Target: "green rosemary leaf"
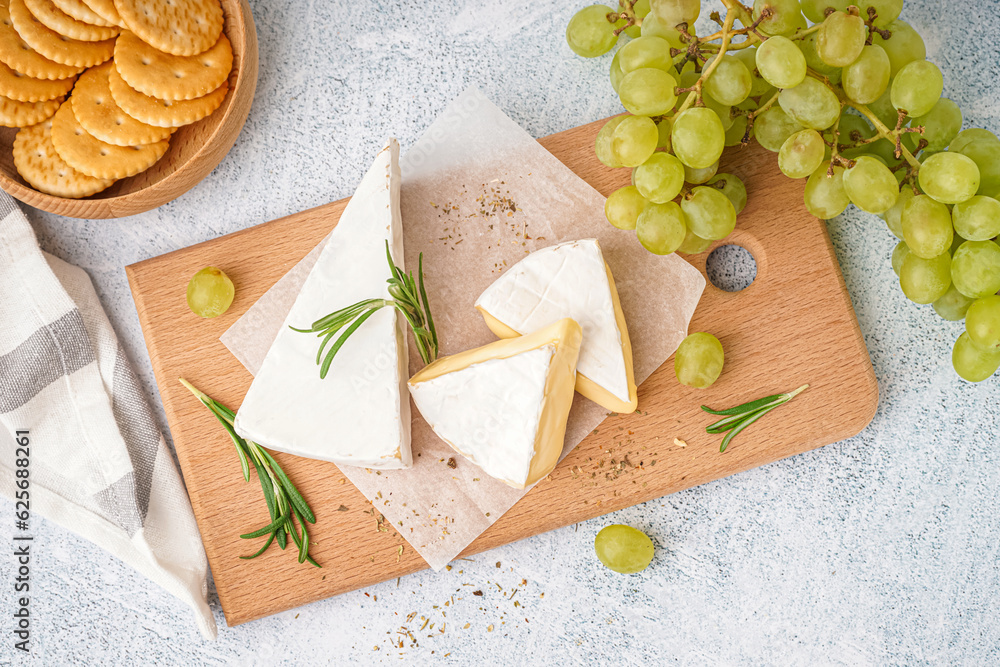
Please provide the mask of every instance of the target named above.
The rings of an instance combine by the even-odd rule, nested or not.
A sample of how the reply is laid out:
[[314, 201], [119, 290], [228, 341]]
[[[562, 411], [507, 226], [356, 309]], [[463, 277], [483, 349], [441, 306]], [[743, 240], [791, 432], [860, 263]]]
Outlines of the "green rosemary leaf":
[[422, 308], [426, 316], [427, 326], [431, 333], [433, 349], [435, 358], [438, 345], [438, 340], [431, 313], [431, 309], [427, 297], [424, 281], [424, 275], [422, 265], [422, 253], [419, 253], [418, 266], [419, 288], [422, 304]]
[[733, 415], [724, 418], [706, 427], [706, 431], [710, 433], [720, 433], [728, 431], [732, 429], [749, 416], [766, 409], [780, 405], [787, 401], [780, 401], [767, 404], [760, 408], [751, 412]]
[[273, 490], [273, 486], [263, 467], [258, 461], [256, 457], [251, 457], [260, 482], [265, 500], [268, 507], [270, 518], [274, 521], [279, 515]]
[[347, 340], [367, 319], [377, 311], [375, 310], [367, 310], [352, 323], [337, 340], [324, 360], [320, 372], [320, 378], [324, 380], [336, 355]]
[[780, 406], [782, 404], [777, 404], [752, 414], [739, 423], [736, 427], [727, 434], [722, 441], [720, 447], [720, 453], [724, 453], [732, 439], [747, 427], [772, 410]]
[[308, 522], [315, 523], [315, 517], [302, 496], [280, 466], [271, 455], [270, 453], [263, 449], [260, 450], [282, 484], [282, 489], [288, 496], [289, 501]]
[[253, 559], [264, 553], [271, 544], [275, 538], [275, 533], [271, 533], [264, 545], [255, 553], [249, 556], [239, 556], [240, 559], [244, 559], [248, 560]]
[[284, 524], [290, 520], [288, 516], [283, 516], [264, 527], [246, 534], [242, 534], [239, 536], [243, 539], [251, 539], [271, 533], [273, 533], [283, 527]]
[[777, 399], [782, 398], [786, 394], [776, 394], [749, 402], [735, 407], [724, 410], [714, 410], [702, 405], [701, 409], [713, 415], [736, 415], [754, 411]]

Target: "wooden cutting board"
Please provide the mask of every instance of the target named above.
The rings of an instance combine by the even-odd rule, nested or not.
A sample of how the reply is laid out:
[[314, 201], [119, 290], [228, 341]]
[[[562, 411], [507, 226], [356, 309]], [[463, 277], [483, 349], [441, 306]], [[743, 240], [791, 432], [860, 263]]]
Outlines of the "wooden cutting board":
[[[639, 413], [611, 416], [563, 460], [548, 479], [539, 484], [464, 552], [468, 555], [704, 483], [853, 436], [873, 419], [879, 398], [875, 376], [824, 223], [809, 215], [802, 204], [803, 182], [789, 180], [779, 173], [774, 155], [757, 147], [727, 151], [721, 168], [744, 178], [750, 198], [734, 233], [723, 243], [742, 245], [754, 255], [758, 266], [756, 281], [740, 293], [726, 293], [709, 284], [690, 327], [718, 335], [726, 350], [725, 372], [709, 390], [694, 390], [677, 384], [671, 358], [639, 388]], [[258, 481], [244, 482], [233, 446], [212, 415], [176, 381], [182, 376], [235, 410], [253, 379], [220, 342], [218, 337], [282, 276], [328, 234], [346, 204], [342, 200], [132, 265], [126, 269], [177, 453], [228, 624], [234, 625], [426, 568], [425, 563], [404, 541], [391, 527], [379, 531], [376, 511], [333, 465], [276, 453], [276, 457], [316, 511], [311, 552], [324, 568], [299, 565], [293, 554], [275, 547], [252, 562], [237, 558], [257, 549], [238, 535], [269, 522]], [[603, 120], [541, 139], [542, 145], [605, 196], [628, 182], [629, 171], [604, 168], [593, 154], [594, 138]], [[812, 388], [745, 431], [723, 455], [718, 452], [719, 438], [703, 431], [712, 418], [699, 409], [700, 404], [722, 407], [806, 384]], [[222, 267], [239, 287], [231, 310], [215, 320], [199, 320], [188, 311], [184, 295], [189, 277], [208, 264]], [[688, 259], [704, 273], [708, 252]]]

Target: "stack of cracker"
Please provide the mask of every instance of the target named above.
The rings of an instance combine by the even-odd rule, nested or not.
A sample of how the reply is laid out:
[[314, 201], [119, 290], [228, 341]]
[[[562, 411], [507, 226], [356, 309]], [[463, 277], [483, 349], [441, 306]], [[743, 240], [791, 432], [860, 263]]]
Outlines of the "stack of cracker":
[[172, 133], [178, 127], [196, 122], [212, 114], [224, 101], [233, 60], [232, 46], [223, 32], [223, 13], [219, 0], [0, 0], [0, 125], [19, 128], [13, 149], [15, 166], [24, 180], [36, 190], [60, 197], [81, 198], [101, 192], [120, 179], [130, 177], [151, 167], [166, 153]]

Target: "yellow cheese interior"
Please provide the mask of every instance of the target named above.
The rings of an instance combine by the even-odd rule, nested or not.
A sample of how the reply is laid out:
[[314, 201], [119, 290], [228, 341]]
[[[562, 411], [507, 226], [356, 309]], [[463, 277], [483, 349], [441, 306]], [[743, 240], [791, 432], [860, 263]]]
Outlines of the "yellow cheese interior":
[[[575, 320], [565, 318], [530, 334], [502, 340], [457, 354], [440, 358], [417, 373], [408, 382], [413, 385], [493, 359], [503, 359], [550, 344], [554, 345], [555, 349], [546, 380], [543, 402], [535, 441], [534, 454], [530, 463], [528, 476], [524, 484], [514, 484], [507, 480], [501, 480], [516, 488], [525, 488], [549, 474], [555, 466], [563, 449], [568, 416], [573, 400], [577, 361], [582, 340], [582, 330]], [[448, 442], [456, 451], [474, 461], [462, 448], [462, 443]]]
[[[581, 373], [576, 374], [575, 390], [582, 395], [611, 411], [621, 413], [631, 413], [637, 409], [637, 389], [634, 378], [632, 349], [624, 316], [613, 276], [609, 266], [605, 263], [618, 328], [620, 333], [628, 383], [629, 401], [625, 402], [617, 396]], [[510, 339], [523, 335], [499, 320], [481, 307], [477, 306], [483, 317], [485, 322], [494, 334], [503, 339]]]

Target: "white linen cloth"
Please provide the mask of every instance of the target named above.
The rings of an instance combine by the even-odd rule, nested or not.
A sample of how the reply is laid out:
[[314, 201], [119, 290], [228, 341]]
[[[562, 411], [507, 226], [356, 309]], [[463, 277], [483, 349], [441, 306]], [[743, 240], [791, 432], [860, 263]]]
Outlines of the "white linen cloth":
[[188, 497], [131, 366], [85, 272], [41, 251], [27, 219], [9, 195], [0, 191], [0, 493], [13, 500], [15, 493], [15, 431], [30, 431], [30, 512], [55, 522], [107, 550], [189, 605], [195, 612], [197, 626], [207, 640], [217, 637], [216, 623], [207, 602], [207, 560]]

